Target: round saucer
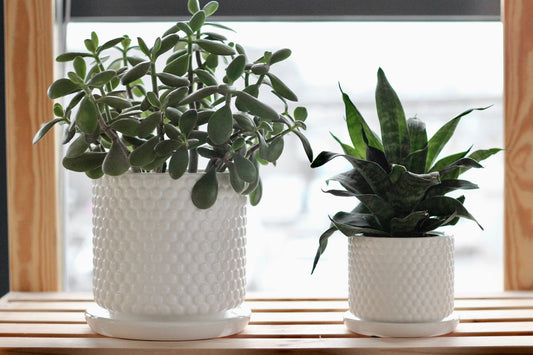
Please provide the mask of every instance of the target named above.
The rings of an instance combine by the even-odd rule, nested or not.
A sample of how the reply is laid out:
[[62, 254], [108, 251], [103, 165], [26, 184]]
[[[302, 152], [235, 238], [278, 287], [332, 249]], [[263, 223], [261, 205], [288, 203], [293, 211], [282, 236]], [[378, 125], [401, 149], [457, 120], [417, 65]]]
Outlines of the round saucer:
[[226, 336], [241, 332], [246, 326], [250, 319], [251, 313], [250, 309], [242, 305], [236, 308], [226, 311], [221, 315], [214, 316], [213, 318], [202, 316], [197, 319], [190, 317], [173, 320], [159, 320], [155, 318], [147, 320], [133, 319], [122, 319], [111, 315], [109, 311], [93, 303], [86, 311], [85, 316], [88, 324], [92, 330], [99, 334], [107, 336], [130, 339], [145, 340], [193, 340], [213, 338]]
[[455, 312], [442, 320], [435, 322], [411, 323], [382, 322], [362, 320], [354, 315], [350, 312], [346, 312], [344, 316], [344, 322], [347, 328], [351, 331], [363, 335], [383, 337], [425, 337], [442, 335], [454, 331], [459, 322], [459, 317]]

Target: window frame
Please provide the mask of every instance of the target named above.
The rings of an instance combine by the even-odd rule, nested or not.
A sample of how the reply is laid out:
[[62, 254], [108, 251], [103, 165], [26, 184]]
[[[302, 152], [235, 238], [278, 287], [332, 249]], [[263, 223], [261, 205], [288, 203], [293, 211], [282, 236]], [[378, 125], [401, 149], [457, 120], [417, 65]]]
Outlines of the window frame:
[[[48, 137], [35, 148], [28, 144], [41, 123], [48, 121], [52, 111], [52, 102], [46, 96], [46, 89], [53, 79], [53, 57], [54, 39], [53, 16], [54, 0], [4, 0], [6, 101], [7, 193], [11, 291], [52, 291], [61, 289], [61, 245], [57, 219], [57, 200], [58, 164], [54, 138]], [[505, 61], [504, 112], [506, 157], [505, 162], [505, 184], [504, 289], [533, 289], [533, 262], [530, 257], [533, 243], [527, 235], [530, 229], [528, 211], [533, 209], [533, 199], [519, 199], [525, 183], [533, 184], [533, 177], [528, 177], [526, 167], [533, 164], [533, 155], [524, 156], [519, 153], [529, 148], [527, 131], [533, 131], [533, 120], [528, 119], [529, 106], [533, 101], [533, 93], [522, 89], [527, 83], [526, 75], [519, 75], [528, 72], [526, 57], [533, 52], [533, 47], [523, 45], [533, 34], [533, 24], [529, 24], [528, 17], [533, 16], [533, 3], [526, 0], [502, 1], [502, 18], [504, 26], [504, 51]], [[440, 9], [441, 13], [421, 14], [403, 11], [385, 16], [376, 11], [367, 13], [364, 18], [370, 20], [492, 20], [500, 19], [494, 10], [495, 0], [472, 0], [468, 2], [458, 0], [431, 2], [433, 9]], [[92, 4], [100, 9], [91, 19], [105, 20], [132, 19], [131, 16], [100, 16], [108, 4], [124, 3], [124, 0], [97, 0], [90, 2], [75, 0], [66, 0], [63, 7], [69, 15], [63, 21], [82, 20], [81, 16], [75, 17], [79, 4]], [[353, 9], [372, 2], [339, 0], [344, 9], [350, 9], [348, 13], [312, 15], [314, 20], [363, 20], [361, 13]], [[248, 11], [237, 19], [281, 20], [294, 19], [294, 14], [273, 17], [272, 13], [252, 13], [260, 9], [267, 12], [266, 2], [246, 1]], [[295, 0], [289, 3], [296, 8], [311, 7], [317, 11], [328, 7], [324, 1]], [[463, 16], [444, 11], [437, 4], [452, 3], [462, 8]], [[392, 9], [407, 3], [401, 0], [378, 0], [371, 4], [377, 5], [393, 4]], [[33, 103], [36, 109], [28, 109], [27, 105], [16, 105], [19, 93], [25, 93], [27, 102]], [[28, 49], [18, 50], [12, 39], [30, 39]], [[147, 2], [139, 0], [128, 0], [128, 7], [139, 6]], [[288, 6], [289, 2], [275, 0], [267, 4]], [[20, 193], [31, 186], [33, 195]], [[234, 16], [227, 15], [218, 19], [236, 20]], [[311, 15], [303, 15], [296, 19], [309, 20]], [[19, 119], [19, 117], [29, 117], [30, 124]], [[426, 0], [410, 2], [421, 6]], [[33, 61], [28, 59], [28, 53], [32, 53]], [[372, 10], [373, 6], [367, 5], [367, 11]], [[34, 74], [30, 81], [27, 73]], [[21, 27], [20, 23], [33, 24]], [[483, 9], [483, 15], [475, 14]], [[230, 2], [236, 5], [242, 1]], [[490, 8], [489, 15], [484, 14]]]

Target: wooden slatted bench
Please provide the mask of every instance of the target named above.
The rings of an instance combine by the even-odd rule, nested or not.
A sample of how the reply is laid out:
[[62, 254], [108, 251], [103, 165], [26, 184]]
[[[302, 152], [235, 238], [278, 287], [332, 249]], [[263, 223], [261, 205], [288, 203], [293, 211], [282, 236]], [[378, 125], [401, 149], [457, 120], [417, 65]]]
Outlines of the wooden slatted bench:
[[346, 298], [293, 298], [249, 296], [246, 303], [254, 310], [250, 324], [241, 334], [225, 338], [197, 341], [174, 342], [136, 341], [103, 337], [92, 332], [85, 322], [84, 311], [92, 301], [91, 294], [75, 293], [26, 293], [12, 292], [0, 299], [0, 352], [4, 351], [16, 353], [108, 353], [112, 354], [151, 353], [209, 353], [216, 354], [296, 352], [343, 354], [363, 354], [389, 352], [410, 354], [415, 353], [500, 353], [505, 354], [518, 353], [533, 354], [533, 292], [514, 291], [488, 295], [456, 297], [455, 307], [461, 318], [461, 322], [455, 332], [446, 336], [431, 338], [376, 338], [362, 336], [348, 332], [341, 321], [348, 306]]

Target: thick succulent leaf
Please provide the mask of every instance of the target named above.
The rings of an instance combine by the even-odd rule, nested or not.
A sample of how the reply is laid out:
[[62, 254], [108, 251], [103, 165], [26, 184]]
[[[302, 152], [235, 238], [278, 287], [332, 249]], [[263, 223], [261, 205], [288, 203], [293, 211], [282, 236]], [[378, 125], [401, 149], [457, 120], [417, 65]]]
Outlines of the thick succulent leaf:
[[160, 111], [157, 111], [148, 116], [142, 120], [141, 120], [139, 125], [137, 129], [137, 135], [140, 137], [146, 137], [152, 133], [160, 122], [161, 122], [162, 115]]
[[190, 13], [194, 15], [196, 13], [200, 10], [199, 0], [188, 0], [188, 2], [187, 6]]
[[86, 171], [85, 174], [91, 179], [97, 179], [101, 178], [104, 174], [102, 169], [101, 166], [92, 170]]
[[59, 62], [66, 62], [74, 60], [77, 57], [90, 57], [94, 56], [90, 53], [82, 52], [68, 52], [61, 54], [56, 57], [56, 61]]
[[238, 173], [234, 163], [232, 162], [228, 162], [227, 164], [230, 176], [230, 182], [235, 192], [239, 193], [239, 194], [243, 192], [245, 188], [246, 184], [241, 178]]
[[132, 107], [132, 102], [128, 100], [117, 96], [113, 96], [109, 95], [111, 96], [103, 96], [98, 99], [97, 102], [105, 104], [119, 110], [122, 110], [127, 108]]
[[79, 156], [86, 152], [90, 145], [89, 145], [84, 134], [80, 134], [69, 146], [65, 154], [65, 157], [70, 158], [74, 158]]
[[188, 71], [189, 65], [189, 54], [185, 53], [168, 63], [163, 70], [163, 72], [172, 74], [173, 75], [178, 76], [182, 76]]
[[42, 139], [47, 132], [56, 124], [60, 122], [66, 121], [62, 118], [56, 118], [41, 126], [41, 127], [34, 137], [32, 143], [35, 144]]
[[309, 162], [313, 162], [313, 151], [311, 146], [307, 138], [304, 134], [297, 130], [293, 131], [293, 132], [300, 140]]
[[100, 72], [95, 74], [86, 84], [92, 87], [100, 87], [106, 84], [116, 77], [116, 71], [112, 70], [105, 70], [107, 71]]
[[405, 170], [400, 176], [387, 195], [389, 203], [393, 206], [396, 213], [398, 214], [405, 215], [411, 212], [419, 202], [423, 200], [426, 193], [432, 186], [436, 186], [440, 183], [439, 174], [435, 172], [426, 174], [415, 174]]
[[369, 141], [369, 145], [379, 149], [383, 150], [383, 146], [379, 137], [370, 128], [347, 94], [343, 93], [341, 88], [342, 97], [345, 106], [346, 122], [348, 131], [356, 153], [355, 157], [363, 159], [366, 157], [366, 149], [367, 145], [363, 142], [362, 133], [364, 131]]
[[110, 128], [127, 135], [129, 136], [133, 136], [137, 135], [138, 129], [140, 125], [140, 122], [136, 119], [127, 117], [116, 120], [110, 126]]
[[86, 133], [91, 134], [97, 130], [98, 126], [98, 118], [97, 120], [98, 113], [97, 109], [95, 105], [92, 101], [85, 97], [81, 102], [79, 109], [76, 115], [76, 123], [80, 130]]
[[428, 143], [426, 127], [424, 122], [416, 118], [411, 118], [407, 120], [407, 125], [410, 141], [410, 153], [405, 163], [409, 171], [420, 174], [425, 173], [425, 169], [428, 149], [427, 147]]
[[284, 147], [284, 141], [282, 136], [280, 136], [271, 141], [268, 147], [266, 155], [266, 160], [270, 162], [276, 162], [281, 155], [283, 151]]
[[183, 87], [189, 85], [189, 80], [180, 76], [175, 75], [170, 73], [162, 72], [164, 73], [158, 73], [157, 76], [162, 83], [169, 86], [178, 88], [179, 87]]
[[178, 105], [182, 106], [187, 105], [193, 102], [202, 100], [203, 99], [209, 96], [214, 94], [218, 92], [218, 87], [216, 86], [207, 86], [205, 87], [195, 91], [181, 100], [178, 104]]
[[115, 38], [106, 42], [98, 48], [97, 53], [99, 53], [104, 50], [111, 48], [120, 43], [126, 38], [122, 37], [118, 37], [116, 38]]
[[226, 77], [231, 81], [229, 82], [233, 82], [239, 78], [243, 73], [245, 68], [246, 62], [246, 58], [244, 55], [240, 54], [241, 55], [236, 56], [229, 64], [226, 69]]
[[128, 158], [123, 150], [120, 145], [118, 141], [114, 141], [104, 160], [102, 164], [102, 168], [103, 172], [107, 175], [113, 176], [117, 176], [122, 174], [126, 172], [130, 168], [130, 164]]
[[401, 218], [394, 217], [391, 221], [391, 235], [394, 237], [412, 237], [421, 235], [417, 228], [418, 224], [425, 219], [429, 218], [429, 214], [425, 211], [416, 211], [411, 213], [405, 217]]
[[185, 143], [180, 140], [172, 139], [168, 140], [163, 140], [156, 144], [154, 148], [155, 153], [156, 157], [169, 156], [178, 148], [183, 147], [185, 147]]
[[385, 232], [389, 232], [391, 219], [395, 216], [393, 206], [385, 200], [377, 195], [373, 194], [364, 194], [362, 195], [358, 195], [356, 196], [359, 201], [374, 215], [381, 228], [380, 229]]
[[156, 157], [155, 147], [160, 141], [158, 136], [155, 136], [150, 139], [132, 151], [129, 157], [129, 162], [131, 166], [142, 167], [152, 162]]
[[266, 74], [270, 79], [273, 89], [280, 95], [286, 99], [292, 101], [298, 101], [298, 99], [295, 93], [284, 83], [278, 77], [271, 73]]
[[431, 171], [440, 171], [445, 168], [451, 165], [460, 159], [464, 158], [470, 151], [472, 147], [469, 148], [469, 149], [463, 152], [456, 153], [445, 157], [436, 162], [430, 170]]
[[81, 90], [81, 87], [77, 84], [66, 78], [62, 78], [53, 82], [48, 89], [47, 94], [50, 99], [56, 99], [67, 95]]
[[86, 69], [87, 69], [85, 60], [81, 57], [80, 58], [79, 56], [75, 58], [73, 62], [73, 66], [75, 70], [76, 74], [78, 74], [83, 80], [86, 76]]
[[292, 54], [291, 50], [287, 48], [283, 48], [283, 49], [278, 50], [272, 54], [271, 58], [270, 59], [270, 63], [268, 64], [274, 64], [278, 62], [282, 61], [288, 58]]
[[433, 164], [444, 147], [448, 142], [453, 135], [457, 126], [460, 121], [462, 117], [470, 113], [475, 110], [484, 110], [489, 107], [485, 107], [483, 108], [476, 108], [467, 110], [455, 117], [440, 128], [431, 138], [428, 143], [428, 155], [426, 165], [426, 171], [428, 171]]
[[449, 216], [455, 212], [457, 216], [469, 219], [477, 223], [480, 228], [483, 229], [482, 227], [475, 219], [466, 209], [461, 202], [457, 199], [445, 196], [436, 196], [423, 200], [416, 208], [416, 210], [423, 211], [427, 211], [432, 216]]
[[475, 189], [479, 188], [478, 185], [466, 180], [450, 179], [441, 180], [441, 183], [435, 186], [433, 186], [426, 192], [426, 198], [437, 196], [441, 196], [453, 191], [460, 189]]
[[344, 143], [337, 137], [332, 133], [330, 131], [330, 134], [339, 144], [343, 150], [345, 154], [350, 155], [356, 157], [358, 157], [358, 154], [355, 149], [347, 144]]
[[214, 170], [210, 170], [203, 175], [195, 184], [192, 189], [191, 196], [192, 201], [197, 208], [202, 209], [206, 209], [212, 206], [216, 201], [218, 193], [218, 182], [216, 173]]
[[244, 157], [238, 153], [236, 153], [233, 158], [236, 170], [240, 178], [246, 182], [250, 183], [255, 181], [258, 177], [258, 172], [254, 164], [249, 160]]
[[229, 105], [224, 105], [219, 109], [212, 114], [208, 122], [207, 130], [210, 138], [214, 145], [221, 145], [225, 143], [230, 139], [232, 131], [233, 126], [233, 122], [232, 113]]
[[215, 76], [211, 71], [203, 69], [196, 69], [194, 72], [200, 81], [209, 86], [218, 85], [217, 79]]
[[369, 194], [373, 192], [371, 188], [366, 181], [359, 171], [359, 170], [354, 168], [348, 171], [339, 174], [325, 181], [329, 184], [329, 181], [336, 181], [340, 183], [345, 189], [354, 195], [365, 194]]
[[320, 236], [319, 241], [319, 246], [316, 253], [314, 260], [312, 269], [311, 273], [312, 275], [314, 271], [321, 256], [325, 251], [327, 247], [329, 237], [335, 232], [338, 230], [335, 226], [332, 226], [329, 228]]
[[400, 101], [396, 93], [388, 81], [381, 67], [378, 71], [378, 82], [376, 90], [376, 106], [381, 128], [381, 136], [386, 157], [391, 164], [402, 164], [410, 152], [410, 146], [408, 130], [404, 111]]
[[251, 118], [250, 118], [245, 114], [239, 113], [235, 113], [234, 112], [233, 117], [236, 123], [241, 130], [251, 132], [255, 131], [256, 127], [255, 124]]
[[217, 11], [218, 7], [218, 2], [216, 1], [210, 1], [205, 5], [203, 9], [206, 14], [206, 16], [209, 16], [213, 14]]
[[138, 64], [133, 67], [124, 74], [121, 79], [121, 84], [125, 85], [129, 84], [139, 79], [145, 75], [148, 71], [150, 68], [151, 63], [149, 61], [145, 61]]
[[162, 41], [161, 42], [161, 46], [157, 51], [155, 56], [158, 57], [173, 48], [179, 40], [179, 36], [175, 34], [166, 33], [163, 37]]
[[263, 189], [261, 180], [259, 177], [258, 182], [258, 183], [256, 187], [249, 195], [249, 199], [251, 206], [257, 206], [260, 201], [262, 197]]
[[215, 55], [225, 56], [234, 55], [236, 51], [232, 48], [226, 45], [219, 42], [212, 41], [204, 39], [197, 39], [196, 42], [201, 48], [207, 52], [208, 52]]
[[101, 166], [107, 154], [108, 153], [102, 152], [87, 152], [73, 158], [63, 157], [62, 164], [66, 169], [78, 172], [84, 172], [88, 171], [93, 170]]
[[179, 125], [181, 132], [187, 136], [190, 134], [195, 127], [197, 123], [198, 115], [196, 110], [189, 110], [185, 112], [184, 112], [179, 119]]
[[204, 23], [206, 18], [206, 16], [205, 12], [201, 10], [197, 10], [191, 18], [188, 23], [191, 29], [195, 32], [200, 30]]
[[262, 102], [257, 99], [253, 96], [243, 91], [239, 91], [235, 93], [239, 99], [249, 112], [266, 120], [279, 120], [279, 115], [274, 109]]
[[184, 145], [181, 149], [177, 149], [172, 155], [169, 162], [169, 174], [172, 179], [178, 179], [184, 174], [187, 169], [189, 161], [189, 156], [188, 151]]

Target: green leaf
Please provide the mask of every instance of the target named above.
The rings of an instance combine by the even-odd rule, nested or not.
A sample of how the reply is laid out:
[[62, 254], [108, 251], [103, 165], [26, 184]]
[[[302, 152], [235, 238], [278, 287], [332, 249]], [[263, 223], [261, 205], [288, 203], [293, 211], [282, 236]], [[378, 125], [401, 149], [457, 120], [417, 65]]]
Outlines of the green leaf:
[[97, 179], [101, 178], [104, 174], [102, 169], [101, 166], [92, 170], [86, 171], [85, 172], [87, 176], [91, 179]]
[[240, 54], [240, 55], [236, 56], [229, 64], [226, 69], [226, 75], [230, 82], [233, 82], [239, 78], [244, 72], [245, 67], [246, 63], [246, 58], [244, 55]]
[[431, 138], [428, 143], [428, 155], [426, 165], [426, 172], [433, 164], [444, 147], [448, 142], [453, 135], [457, 126], [460, 121], [462, 117], [476, 110], [484, 110], [489, 107], [485, 107], [483, 108], [476, 108], [467, 110], [455, 117], [440, 128]]
[[120, 175], [124, 173], [128, 170], [130, 166], [128, 158], [123, 150], [120, 145], [118, 141], [114, 141], [102, 164], [102, 169], [105, 174], [112, 176], [116, 176]]
[[408, 157], [408, 161], [406, 163], [409, 171], [420, 174], [426, 172], [425, 168], [427, 156], [427, 146], [428, 142], [425, 123], [417, 118], [411, 118], [407, 120], [407, 125], [410, 141], [410, 153]]
[[85, 78], [86, 74], [86, 65], [85, 61], [81, 56], [77, 56], [74, 60], [73, 62], [73, 66], [75, 70], [76, 73], [83, 79]]
[[194, 72], [200, 81], [209, 86], [212, 85], [210, 86], [218, 85], [218, 83], [216, 77], [208, 70], [200, 69], [196, 69]]
[[108, 70], [96, 74], [88, 81], [87, 85], [94, 87], [100, 87], [106, 84], [114, 78], [116, 77], [116, 71], [112, 70]]
[[156, 144], [154, 148], [155, 154], [156, 152], [156, 157], [170, 156], [176, 149], [181, 147], [185, 147], [185, 144], [180, 140], [176, 140], [173, 139], [169, 140], [163, 140]]
[[129, 156], [129, 163], [132, 166], [142, 167], [150, 163], [156, 158], [155, 147], [160, 141], [158, 136], [154, 136], [131, 152]]
[[298, 99], [294, 92], [283, 83], [278, 77], [271, 73], [266, 74], [270, 79], [273, 89], [280, 95], [288, 100], [293, 101], [298, 101]]
[[143, 39], [141, 37], [137, 37], [138, 43], [140, 49], [147, 57], [151, 58], [151, 52], [150, 50]]
[[294, 111], [294, 116], [295, 120], [304, 122], [308, 116], [308, 113], [306, 108], [304, 107], [296, 107]]
[[305, 136], [304, 134], [297, 130], [293, 131], [293, 133], [299, 138], [301, 142], [309, 162], [312, 162], [313, 160], [313, 153], [312, 148], [308, 140]]
[[[481, 150], [477, 150], [472, 153], [467, 157], [478, 162], [482, 161], [495, 154], [503, 150], [499, 148], [490, 148], [492, 149]], [[469, 170], [468, 166], [463, 168], [460, 168], [457, 173], [457, 177], [458, 176], [465, 172]]]
[[251, 118], [250, 119], [247, 115], [240, 113], [234, 113], [233, 117], [238, 126], [244, 131], [252, 132], [255, 131], [256, 127], [254, 123]]
[[218, 90], [217, 86], [207, 86], [205, 87], [195, 91], [181, 100], [178, 104], [180, 106], [188, 105], [189, 104], [196, 101], [199, 101], [211, 95], [215, 94]]
[[155, 56], [156, 58], [165, 53], [171, 49], [176, 45], [179, 40], [179, 36], [175, 34], [165, 34], [162, 39], [161, 42], [160, 48], [156, 51]]
[[41, 126], [41, 127], [33, 139], [32, 145], [33, 144], [35, 144], [42, 139], [45, 134], [57, 123], [65, 121], [63, 118], [56, 118]]
[[265, 75], [269, 72], [270, 68], [270, 67], [268, 64], [264, 63], [255, 63], [257, 64], [253, 64], [251, 68], [252, 73], [256, 74], [257, 75]]
[[179, 125], [181, 132], [187, 136], [189, 135], [191, 131], [195, 128], [197, 121], [197, 111], [193, 109], [187, 111], [182, 114], [179, 120]]
[[86, 97], [81, 101], [79, 109], [76, 115], [76, 123], [80, 130], [84, 132], [89, 134], [93, 134], [98, 128], [98, 122], [97, 117], [99, 112], [93, 102]]
[[186, 53], [167, 63], [167, 64], [163, 70], [163, 72], [169, 73], [178, 76], [182, 76], [186, 73], [187, 73], [189, 66], [189, 55]]
[[90, 57], [94, 56], [90, 53], [82, 52], [65, 52], [67, 53], [60, 54], [60, 55], [56, 57], [56, 61], [59, 62], [66, 62], [74, 60], [77, 57]]
[[202, 10], [198, 10], [192, 17], [189, 21], [189, 25], [191, 29], [195, 32], [199, 31], [205, 22], [206, 16], [205, 12]]
[[181, 134], [178, 129], [171, 124], [167, 123], [164, 124], [164, 129], [166, 134], [170, 139], [177, 140], [181, 139]]
[[424, 174], [416, 174], [404, 170], [393, 185], [388, 194], [388, 201], [393, 207], [396, 213], [401, 215], [405, 215], [412, 211], [419, 202], [424, 199], [427, 191], [433, 186], [440, 184], [439, 174], [435, 172]]
[[235, 93], [242, 102], [246, 107], [249, 112], [262, 118], [268, 120], [279, 120], [279, 115], [274, 109], [260, 101], [251, 95], [243, 91], [239, 91]]
[[441, 196], [453, 191], [460, 189], [475, 189], [480, 188], [475, 184], [466, 180], [452, 179], [443, 179], [441, 183], [428, 189], [426, 194], [426, 198], [437, 196]]
[[200, 10], [199, 0], [188, 0], [188, 9], [190, 13], [194, 15], [196, 13]]
[[448, 216], [454, 213], [457, 213], [457, 216], [469, 219], [477, 223], [479, 227], [483, 230], [482, 226], [478, 223], [475, 219], [466, 209], [461, 202], [454, 198], [449, 197], [445, 196], [436, 196], [424, 200], [417, 206], [417, 210], [423, 210], [428, 211], [430, 215], [435, 216]]
[[223, 56], [225, 56], [234, 55], [235, 53], [234, 49], [224, 44], [217, 42], [204, 39], [197, 39], [196, 42], [202, 49], [212, 54]]
[[318, 262], [321, 256], [325, 251], [327, 246], [329, 237], [335, 232], [337, 231], [337, 227], [333, 226], [329, 228], [320, 236], [319, 241], [319, 246], [316, 253], [314, 260], [312, 269], [311, 274], [313, 274], [316, 268]]
[[65, 113], [61, 104], [57, 102], [55, 104], [54, 102], [53, 111], [55, 116], [59, 117], [63, 117], [65, 114]]
[[254, 206], [258, 205], [262, 197], [263, 189], [261, 180], [260, 178], [257, 186], [254, 191], [251, 192], [249, 196], [249, 200], [251, 205]]
[[276, 138], [271, 142], [270, 143], [267, 152], [266, 160], [270, 162], [276, 162], [281, 155], [283, 151], [284, 147], [284, 142], [283, 137], [280, 136]]
[[128, 100], [121, 97], [115, 96], [101, 96], [97, 101], [98, 103], [102, 103], [110, 106], [116, 109], [121, 110], [128, 109], [126, 108], [132, 107], [132, 103]]
[[161, 121], [162, 116], [160, 111], [157, 111], [142, 120], [141, 121], [139, 126], [137, 129], [137, 135], [140, 137], [146, 137], [149, 135], [155, 130], [157, 126]]
[[235, 192], [239, 193], [239, 194], [243, 192], [245, 187], [245, 182], [240, 177], [235, 166], [232, 162], [228, 162], [227, 164], [230, 176], [230, 182]]
[[358, 154], [355, 149], [347, 144], [344, 143], [337, 137], [332, 133], [330, 131], [330, 134], [339, 144], [343, 150], [345, 154], [350, 155], [356, 157], [358, 156]]
[[464, 158], [470, 151], [472, 147], [471, 146], [468, 150], [454, 154], [450, 155], [439, 160], [430, 170], [431, 171], [440, 171], [445, 168], [452, 164], [458, 160]]
[[126, 38], [123, 37], [118, 37], [114, 39], [108, 41], [98, 48], [97, 53], [99, 53], [104, 50], [111, 48], [120, 43]]
[[193, 35], [193, 31], [192, 30], [188, 24], [183, 22], [179, 22], [175, 25], [182, 31], [186, 33], [185, 34], [188, 36], [192, 36]]
[[401, 218], [396, 217], [392, 218], [391, 223], [391, 235], [394, 237], [410, 237], [417, 236], [417, 227], [419, 223], [423, 220], [428, 218], [429, 214], [425, 211], [416, 211], [411, 213], [405, 217]]
[[272, 54], [269, 64], [274, 64], [278, 62], [282, 61], [288, 58], [291, 54], [292, 53], [290, 49], [280, 49]]
[[235, 166], [237, 172], [240, 178], [246, 182], [250, 183], [255, 181], [258, 176], [258, 172], [255, 166], [252, 162], [238, 153], [234, 155], [233, 159]]
[[161, 103], [159, 99], [155, 93], [153, 92], [149, 92], [146, 94], [146, 98], [150, 104], [152, 106], [156, 108], [161, 108]]
[[410, 152], [409, 141], [409, 137], [405, 115], [402, 105], [396, 93], [388, 81], [381, 67], [378, 71], [378, 84], [376, 90], [376, 106], [381, 128], [381, 135], [383, 143], [384, 151], [388, 161], [392, 164], [402, 164]]
[[138, 64], [133, 67], [123, 75], [121, 79], [121, 84], [126, 85], [131, 83], [138, 79], [142, 78], [147, 73], [150, 68], [151, 63], [149, 61], [145, 61]]
[[98, 47], [99, 43], [99, 40], [97, 35], [95, 31], [92, 31], [91, 34], [91, 40], [95, 47]]
[[81, 134], [70, 144], [66, 152], [65, 157], [72, 158], [78, 157], [79, 156], [86, 152], [86, 151], [89, 147], [89, 143], [88, 143], [84, 134]]
[[175, 151], [172, 155], [169, 164], [169, 173], [172, 179], [178, 179], [186, 172], [189, 160], [188, 151], [184, 145], [182, 148]]
[[210, 138], [212, 142], [216, 145], [220, 145], [226, 143], [230, 139], [232, 131], [233, 124], [232, 113], [230, 108], [228, 105], [224, 105], [219, 109], [212, 114], [208, 122], [208, 126], [207, 130]]
[[51, 99], [56, 99], [67, 95], [81, 90], [81, 87], [70, 80], [65, 78], [61, 78], [53, 82], [48, 89], [47, 95]]
[[167, 105], [170, 106], [174, 106], [178, 104], [187, 94], [188, 92], [188, 88], [186, 87], [181, 87], [179, 88], [174, 90], [169, 93], [166, 97]]
[[364, 194], [362, 195], [356, 195], [357, 199], [372, 213], [378, 222], [380, 226], [383, 231], [390, 231], [390, 226], [391, 220], [395, 215], [394, 210], [391, 204], [377, 195], [373, 194]]
[[174, 87], [181, 87], [188, 86], [189, 84], [189, 80], [185, 78], [173, 74], [162, 72], [164, 73], [158, 73], [157, 76], [162, 83], [169, 86]]
[[127, 135], [130, 136], [136, 136], [139, 128], [140, 124], [139, 120], [132, 118], [125, 117], [117, 120], [113, 122], [110, 126], [110, 128]]
[[191, 195], [192, 201], [197, 208], [202, 209], [206, 209], [212, 206], [216, 202], [218, 191], [218, 184], [216, 172], [214, 170], [210, 170], [203, 175], [195, 184], [193, 187]]
[[213, 15], [217, 10], [219, 5], [217, 1], [210, 1], [205, 5], [203, 9], [207, 17]]
[[97, 45], [91, 40], [89, 39], [85, 39], [84, 42], [86, 49], [92, 53], [94, 53], [96, 50]]
[[336, 181], [341, 184], [341, 186], [347, 190], [350, 194], [352, 196], [364, 194], [371, 194], [372, 190], [362, 175], [359, 170], [354, 168], [348, 171], [339, 174], [325, 181], [329, 184], [330, 181]]
[[108, 153], [102, 152], [87, 152], [73, 158], [64, 157], [62, 161], [63, 167], [69, 170], [80, 172], [84, 172], [88, 171], [93, 170], [101, 166], [104, 160]]

